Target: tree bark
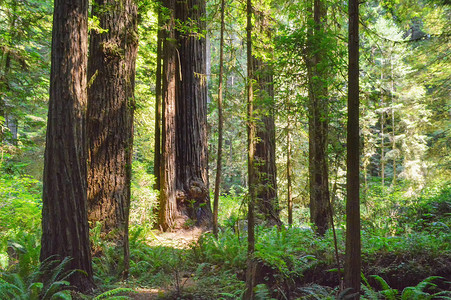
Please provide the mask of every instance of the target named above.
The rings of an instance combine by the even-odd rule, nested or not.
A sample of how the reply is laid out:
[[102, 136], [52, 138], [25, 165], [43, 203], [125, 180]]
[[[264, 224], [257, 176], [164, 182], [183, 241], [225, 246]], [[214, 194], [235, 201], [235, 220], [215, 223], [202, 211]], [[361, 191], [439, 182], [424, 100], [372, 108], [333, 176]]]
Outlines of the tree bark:
[[88, 76], [89, 80], [88, 93], [87, 125], [88, 133], [88, 219], [93, 227], [99, 221], [102, 226], [102, 237], [113, 242], [124, 249], [124, 265], [122, 270], [125, 277], [127, 276], [129, 259], [128, 232], [133, 139], [134, 88], [135, 82], [135, 65], [138, 44], [137, 7], [134, 0], [98, 0], [93, 7], [92, 15], [98, 17], [101, 28], [108, 31], [102, 32], [91, 32], [88, 66]]
[[162, 17], [163, 19], [162, 13], [163, 14], [161, 6], [158, 6], [158, 21], [157, 44], [157, 56], [156, 81], [155, 114], [155, 134], [154, 157], [154, 166], [155, 184], [154, 188], [157, 190], [160, 190], [160, 186], [161, 180], [160, 176], [161, 174], [161, 127], [162, 105], [162, 57], [163, 33], [162, 28], [163, 24]]
[[176, 126], [176, 115], [175, 111], [176, 101], [176, 69], [177, 57], [175, 43], [175, 0], [165, 0], [162, 5], [169, 11], [163, 32], [163, 57], [162, 110], [162, 137], [160, 187], [159, 225], [162, 230], [166, 231], [173, 228], [178, 213], [176, 199]]
[[88, 16], [88, 0], [55, 0], [52, 42], [50, 93], [43, 184], [42, 233], [40, 261], [49, 258], [55, 256], [59, 259], [66, 257], [72, 258], [69, 268], [82, 270], [86, 273], [75, 272], [68, 281], [83, 292], [94, 288], [89, 239], [89, 229], [87, 215], [87, 147], [86, 143], [87, 73], [88, 28], [87, 24]]
[[381, 161], [380, 159], [381, 167], [381, 171], [382, 187], [386, 186], [385, 185], [385, 127], [385, 116], [384, 105], [385, 107], [384, 100], [384, 92], [382, 86], [382, 85], [384, 78], [383, 73], [383, 69], [384, 59], [382, 53], [382, 49], [381, 51], [381, 76], [380, 81], [381, 79], [380, 88], [380, 100], [381, 116], [380, 120], [381, 136]]
[[292, 174], [291, 153], [291, 139], [290, 118], [290, 112], [288, 109], [287, 124], [287, 160], [286, 164], [287, 172], [287, 201], [288, 219], [288, 223], [291, 227], [293, 223], [293, 207], [292, 186]]
[[254, 104], [253, 85], [254, 81], [253, 68], [252, 41], [252, 15], [253, 13], [252, 0], [247, 0], [246, 9], [247, 7], [247, 33], [246, 37], [247, 45], [247, 122], [248, 144], [248, 186], [249, 190], [248, 201], [248, 239], [246, 281], [246, 290], [244, 295], [244, 299], [254, 299], [254, 295], [256, 264], [254, 257], [255, 245], [255, 221], [254, 212], [256, 199], [255, 180], [255, 148], [256, 128], [254, 118]]
[[220, 41], [220, 60], [219, 65], [220, 69], [219, 72], [218, 95], [218, 142], [217, 163], [215, 183], [214, 197], [213, 208], [213, 232], [217, 239], [218, 236], [218, 221], [219, 203], [220, 187], [222, 171], [223, 129], [224, 118], [223, 117], [223, 85], [224, 63], [224, 38], [225, 24], [224, 20], [225, 10], [225, 0], [221, 0], [221, 18]]
[[313, 6], [314, 22], [313, 35], [309, 34], [307, 66], [308, 70], [309, 92], [309, 159], [310, 215], [311, 222], [315, 224], [317, 233], [323, 236], [329, 227], [329, 222], [330, 218], [328, 206], [329, 200], [329, 187], [327, 158], [328, 132], [328, 115], [329, 107], [327, 81], [327, 76], [328, 68], [327, 63], [326, 50], [322, 42], [324, 40], [326, 21], [326, 7], [322, 0], [314, 0]]
[[206, 39], [202, 34], [206, 26], [205, 22], [206, 8], [205, 0], [185, 0], [176, 2], [176, 17], [183, 25], [185, 30], [179, 29], [176, 33], [178, 44], [176, 93], [176, 172], [177, 205], [180, 212], [195, 222], [197, 226], [205, 225], [210, 226], [212, 221], [212, 214], [210, 205], [208, 177], [207, 118], [207, 89], [206, 66]]
[[360, 227], [360, 205], [359, 194], [360, 188], [359, 167], [360, 163], [359, 136], [359, 27], [359, 15], [358, 0], [349, 0], [349, 30], [348, 57], [349, 61], [348, 72], [348, 114], [347, 137], [347, 192], [346, 215], [346, 239], [345, 262], [345, 288], [351, 288], [355, 294], [353, 299], [359, 299], [361, 266], [361, 250]]
[[255, 108], [256, 114], [256, 129], [255, 162], [255, 176], [257, 209], [261, 218], [271, 226], [282, 224], [279, 217], [279, 205], [277, 195], [277, 175], [275, 157], [275, 148], [276, 144], [275, 133], [274, 108], [274, 100], [273, 77], [271, 67], [260, 59], [254, 57], [253, 62], [253, 70], [257, 91]]

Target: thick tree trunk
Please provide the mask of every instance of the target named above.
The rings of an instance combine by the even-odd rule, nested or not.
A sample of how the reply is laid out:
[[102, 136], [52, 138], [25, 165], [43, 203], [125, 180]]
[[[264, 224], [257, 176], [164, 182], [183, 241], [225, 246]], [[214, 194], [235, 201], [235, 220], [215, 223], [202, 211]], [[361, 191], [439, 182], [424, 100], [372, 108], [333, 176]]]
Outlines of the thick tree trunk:
[[224, 121], [223, 116], [223, 85], [224, 63], [224, 38], [225, 24], [224, 20], [225, 12], [225, 0], [221, 0], [221, 18], [220, 41], [220, 64], [218, 90], [218, 141], [217, 164], [215, 182], [214, 198], [213, 207], [213, 232], [217, 239], [218, 236], [218, 220], [219, 204], [220, 186], [222, 173], [222, 169], [223, 125]]
[[310, 198], [310, 216], [311, 222], [315, 224], [317, 233], [324, 235], [329, 226], [330, 219], [328, 206], [329, 200], [329, 190], [327, 158], [328, 132], [328, 112], [327, 63], [326, 51], [321, 43], [323, 39], [326, 23], [326, 7], [322, 0], [314, 0], [314, 22], [313, 35], [309, 34], [308, 56], [307, 60], [309, 87], [309, 160]]
[[60, 259], [67, 257], [72, 257], [70, 268], [82, 270], [86, 273], [76, 272], [70, 278], [70, 283], [84, 292], [94, 287], [93, 283], [87, 214], [87, 184], [86, 180], [87, 172], [86, 124], [87, 92], [87, 71], [88, 33], [87, 20], [88, 0], [56, 0], [54, 8], [51, 66], [50, 94], [43, 185], [42, 236], [41, 261], [56, 255]]
[[160, 186], [159, 227], [165, 231], [173, 228], [177, 216], [176, 189], [176, 154], [176, 118], [175, 110], [176, 102], [176, 72], [177, 56], [175, 44], [175, 0], [164, 0], [163, 5], [168, 11], [168, 18], [164, 27], [163, 34], [163, 74], [162, 78], [163, 82], [162, 87], [162, 136]]
[[345, 288], [352, 288], [355, 293], [354, 299], [359, 299], [361, 268], [361, 250], [360, 227], [360, 207], [359, 192], [360, 188], [359, 169], [360, 164], [359, 135], [359, 27], [359, 19], [358, 0], [349, 0], [349, 37], [348, 50], [349, 56], [348, 79], [348, 110], [347, 145], [347, 192], [346, 215], [346, 239], [345, 262]]
[[178, 30], [177, 35], [178, 47], [176, 92], [176, 174], [177, 202], [179, 211], [198, 225], [210, 225], [212, 220], [212, 214], [210, 205], [208, 179], [207, 134], [207, 89], [206, 66], [206, 39], [201, 33], [206, 27], [205, 22], [206, 10], [205, 0], [187, 0], [176, 2], [176, 16], [178, 20], [188, 27], [185, 31]]
[[99, 221], [102, 225], [102, 231], [103, 237], [116, 243], [117, 247], [124, 247], [124, 264], [123, 268], [124, 276], [128, 274], [128, 228], [130, 200], [130, 190], [133, 138], [133, 125], [135, 66], [138, 42], [137, 21], [137, 7], [134, 0], [98, 0], [93, 7], [93, 16], [97, 16], [100, 22], [100, 27], [108, 31], [100, 33], [91, 32], [88, 66], [88, 76], [89, 80], [88, 93], [87, 127], [88, 143], [88, 218], [92, 227]]

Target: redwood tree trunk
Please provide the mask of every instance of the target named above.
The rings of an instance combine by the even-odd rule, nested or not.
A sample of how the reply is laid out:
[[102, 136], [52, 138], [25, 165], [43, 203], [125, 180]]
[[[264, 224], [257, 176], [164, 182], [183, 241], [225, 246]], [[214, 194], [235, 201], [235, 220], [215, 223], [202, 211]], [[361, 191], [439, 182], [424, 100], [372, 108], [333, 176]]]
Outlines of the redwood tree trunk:
[[72, 275], [70, 279], [71, 284], [84, 291], [94, 288], [92, 271], [87, 213], [87, 184], [86, 180], [87, 172], [86, 120], [87, 96], [87, 71], [88, 29], [87, 25], [88, 15], [88, 0], [55, 0], [54, 10], [52, 45], [50, 93], [43, 184], [42, 233], [40, 261], [56, 255], [60, 259], [67, 257], [73, 258], [69, 268], [82, 270], [86, 273], [77, 272]]
[[176, 190], [175, 140], [176, 138], [175, 118], [176, 92], [176, 63], [177, 59], [176, 55], [175, 38], [175, 0], [164, 0], [163, 5], [168, 11], [167, 19], [163, 29], [163, 60], [162, 93], [162, 139], [161, 158], [159, 219], [158, 223], [161, 229], [165, 231], [171, 229], [174, 225], [177, 214], [177, 207], [175, 194]]
[[176, 2], [176, 16], [178, 20], [188, 27], [186, 31], [177, 31], [178, 50], [176, 84], [176, 177], [177, 199], [178, 208], [180, 212], [196, 222], [196, 225], [210, 225], [212, 220], [212, 214], [209, 200], [207, 142], [207, 99], [206, 56], [206, 39], [201, 35], [206, 26], [205, 22], [206, 10], [205, 0], [186, 0]]
[[92, 227], [99, 221], [102, 225], [102, 235], [124, 249], [124, 276], [128, 274], [128, 226], [130, 199], [130, 190], [133, 138], [133, 125], [135, 66], [138, 42], [137, 23], [137, 8], [135, 0], [97, 0], [92, 13], [99, 18], [101, 28], [108, 31], [98, 33], [93, 31], [90, 40], [88, 67], [88, 76], [89, 80], [88, 93], [87, 127], [88, 131], [88, 217]]
[[282, 225], [279, 216], [279, 208], [277, 196], [277, 180], [275, 156], [275, 134], [273, 77], [271, 68], [259, 59], [254, 58], [253, 63], [257, 91], [256, 100], [256, 124], [257, 129], [256, 136], [255, 154], [256, 172], [256, 207], [261, 217], [270, 225]]
[[329, 226], [329, 220], [330, 218], [328, 206], [329, 202], [329, 191], [327, 157], [328, 113], [327, 69], [327, 59], [322, 41], [324, 37], [326, 13], [326, 7], [322, 0], [314, 0], [314, 22], [313, 35], [309, 34], [308, 56], [307, 61], [309, 85], [309, 166], [310, 192], [310, 214], [311, 222], [315, 224], [317, 233], [324, 235]]

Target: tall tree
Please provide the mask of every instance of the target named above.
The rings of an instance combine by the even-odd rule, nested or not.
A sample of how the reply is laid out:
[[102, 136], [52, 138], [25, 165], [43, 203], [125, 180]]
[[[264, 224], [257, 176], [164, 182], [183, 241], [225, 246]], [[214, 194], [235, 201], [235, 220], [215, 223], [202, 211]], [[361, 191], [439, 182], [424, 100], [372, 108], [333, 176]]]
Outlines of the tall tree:
[[360, 206], [359, 195], [360, 187], [359, 168], [360, 164], [359, 117], [359, 13], [358, 0], [349, 0], [349, 5], [348, 12], [349, 16], [348, 69], [348, 114], [347, 137], [347, 191], [346, 214], [346, 239], [345, 262], [345, 288], [351, 288], [355, 294], [352, 299], [359, 299], [361, 266], [361, 250], [360, 227]]
[[163, 33], [162, 29], [163, 21], [163, 16], [162, 7], [159, 2], [157, 7], [158, 11], [157, 48], [157, 54], [156, 75], [155, 98], [155, 128], [154, 151], [154, 173], [156, 181], [155, 182], [155, 189], [160, 190], [160, 186], [161, 178], [160, 180], [161, 170], [161, 127], [162, 105], [162, 57]]
[[197, 226], [210, 225], [212, 220], [212, 214], [210, 204], [208, 183], [207, 138], [207, 114], [206, 55], [206, 42], [203, 32], [205, 28], [205, 0], [190, 0], [174, 2], [168, 0], [164, 4], [168, 12], [163, 49], [163, 116], [161, 181], [159, 226], [164, 230], [177, 226], [188, 219], [194, 221]]
[[218, 236], [218, 221], [219, 203], [220, 187], [222, 172], [222, 158], [223, 136], [223, 125], [224, 121], [223, 114], [223, 86], [224, 64], [224, 39], [225, 23], [224, 19], [225, 15], [225, 0], [221, 0], [221, 10], [220, 41], [219, 75], [218, 92], [218, 143], [217, 160], [217, 164], [215, 182], [214, 196], [213, 207], [213, 232], [217, 238]]
[[307, 63], [309, 106], [309, 160], [310, 214], [311, 222], [315, 224], [316, 230], [319, 234], [324, 235], [329, 226], [328, 220], [330, 219], [328, 206], [329, 202], [329, 190], [327, 158], [329, 106], [327, 81], [328, 71], [328, 62], [326, 44], [326, 17], [327, 9], [324, 0], [313, 0], [313, 28], [309, 30], [308, 36], [307, 57]]
[[162, 103], [162, 138], [160, 174], [160, 201], [158, 219], [158, 224], [162, 230], [170, 230], [174, 225], [177, 214], [176, 191], [176, 168], [175, 161], [176, 121], [175, 117], [176, 93], [176, 64], [177, 58], [176, 54], [175, 33], [175, 0], [164, 0], [163, 5], [167, 11], [163, 31], [163, 48]]
[[177, 29], [176, 36], [178, 44], [176, 95], [176, 176], [177, 202], [179, 211], [195, 222], [197, 226], [211, 224], [212, 218], [209, 195], [208, 170], [207, 125], [207, 89], [206, 66], [206, 39], [204, 33], [206, 26], [205, 20], [206, 14], [206, 0], [185, 0], [176, 2], [176, 19], [182, 24]]
[[87, 157], [86, 136], [87, 80], [88, 24], [88, 0], [56, 0], [54, 7], [51, 66], [50, 94], [43, 185], [43, 197], [42, 220], [41, 261], [54, 256], [72, 258], [70, 268], [80, 269], [85, 272], [75, 272], [70, 279], [71, 284], [84, 291], [91, 289], [94, 285], [91, 261], [87, 212], [87, 168], [86, 163]]
[[117, 246], [124, 248], [124, 258], [123, 275], [127, 277], [129, 260], [128, 224], [130, 201], [130, 190], [133, 138], [133, 116], [134, 104], [135, 66], [138, 45], [137, 18], [137, 6], [134, 0], [97, 0], [92, 7], [92, 15], [98, 17], [101, 29], [93, 32], [90, 39], [88, 67], [89, 84], [88, 89], [87, 127], [88, 145], [88, 219], [94, 227], [97, 221], [101, 223], [103, 235], [109, 240], [115, 242]]
[[246, 39], [247, 49], [246, 53], [247, 59], [247, 113], [248, 157], [248, 232], [247, 266], [246, 273], [246, 289], [244, 299], [254, 299], [254, 293], [256, 265], [254, 260], [255, 242], [255, 227], [254, 212], [256, 199], [255, 180], [255, 146], [256, 128], [254, 120], [254, 101], [253, 86], [254, 82], [253, 67], [252, 42], [252, 33], [253, 29], [252, 20], [253, 11], [252, 0], [247, 0], [246, 7], [247, 24], [246, 33]]
[[[273, 49], [271, 38], [270, 18], [268, 15], [269, 10], [262, 5], [265, 3], [260, 3], [262, 7], [255, 15], [255, 32], [260, 40], [260, 47], [254, 51], [252, 67], [255, 80], [255, 91], [256, 135], [255, 156], [256, 170], [255, 168], [256, 199], [256, 206], [257, 210], [263, 219], [270, 225], [282, 225], [279, 216], [279, 211], [277, 193], [277, 180], [275, 156], [276, 141], [275, 134], [274, 105], [274, 92], [272, 63]], [[269, 58], [264, 61], [263, 57]]]

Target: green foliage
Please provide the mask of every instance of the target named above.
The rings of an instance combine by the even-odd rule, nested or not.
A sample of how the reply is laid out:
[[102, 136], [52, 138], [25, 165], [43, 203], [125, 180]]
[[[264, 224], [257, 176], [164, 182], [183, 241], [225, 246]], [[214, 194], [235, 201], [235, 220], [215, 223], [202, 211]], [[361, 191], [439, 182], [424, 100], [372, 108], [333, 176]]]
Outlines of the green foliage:
[[158, 204], [158, 191], [154, 190], [153, 187], [155, 180], [153, 174], [150, 174], [145, 163], [134, 161], [133, 164], [133, 173], [131, 191], [130, 223], [134, 225], [146, 226], [151, 227], [156, 220], [156, 215], [153, 213], [156, 211]]
[[376, 290], [372, 287], [370, 285], [367, 280], [363, 276], [364, 284], [362, 284], [362, 289], [365, 293], [366, 299], [375, 299], [375, 300], [383, 298], [389, 300], [418, 300], [422, 299], [426, 300], [431, 299], [451, 299], [451, 291], [432, 291], [437, 285], [433, 281], [441, 280], [445, 278], [438, 276], [431, 276], [423, 280], [415, 286], [411, 286], [404, 288], [401, 292], [396, 289], [391, 288], [387, 282], [381, 277], [377, 275], [372, 275], [371, 278], [375, 279], [380, 286], [382, 290]]
[[10, 273], [5, 272], [1, 273], [0, 282], [0, 296], [4, 299], [13, 299], [36, 300], [40, 299], [44, 300], [57, 299], [72, 299], [69, 289], [70, 283], [66, 280], [77, 271], [75, 270], [67, 270], [70, 263], [71, 259], [65, 257], [63, 260], [55, 259], [55, 257], [50, 257], [29, 273], [22, 275], [19, 273]]
[[19, 228], [26, 231], [31, 231], [40, 226], [41, 202], [41, 197], [40, 193], [41, 185], [38, 181], [29, 176], [1, 175], [0, 178], [0, 197], [3, 201], [0, 205], [0, 229], [1, 233], [0, 237], [18, 230]]
[[40, 183], [28, 176], [0, 175], [0, 197], [2, 201], [0, 204], [0, 268], [5, 270], [13, 264], [21, 276], [25, 275], [32, 267], [37, 265], [40, 248], [40, 228], [41, 212]]
[[93, 300], [109, 299], [110, 300], [129, 299], [131, 299], [131, 297], [123, 296], [118, 296], [118, 294], [124, 293], [128, 293], [128, 294], [132, 293], [136, 293], [133, 289], [127, 288], [114, 288], [116, 289], [109, 290], [93, 298]]

